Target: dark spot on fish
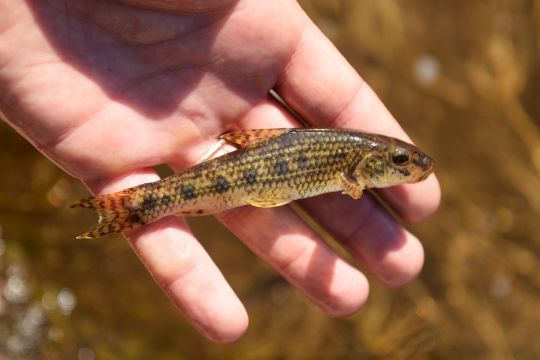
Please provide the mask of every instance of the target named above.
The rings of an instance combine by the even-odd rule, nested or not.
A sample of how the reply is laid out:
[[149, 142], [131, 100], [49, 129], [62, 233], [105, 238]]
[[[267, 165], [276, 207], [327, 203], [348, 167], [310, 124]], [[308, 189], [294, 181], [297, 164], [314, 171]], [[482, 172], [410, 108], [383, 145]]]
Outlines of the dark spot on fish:
[[278, 160], [275, 165], [275, 170], [278, 176], [279, 175], [283, 175], [287, 173], [288, 171], [288, 165], [286, 161], [284, 160]]
[[256, 183], [257, 179], [257, 174], [255, 170], [251, 169], [244, 171], [244, 178], [246, 182], [248, 185], [252, 185]]
[[171, 197], [167, 195], [163, 196], [161, 200], [162, 204], [167, 205], [171, 202]]
[[140, 216], [136, 213], [132, 213], [134, 214], [131, 214], [129, 218], [129, 222], [134, 223], [140, 223], [142, 222]]
[[153, 207], [155, 202], [153, 197], [152, 194], [149, 194], [144, 197], [141, 207], [144, 209], [149, 209]]
[[403, 167], [399, 167], [401, 168], [397, 168], [397, 169], [401, 174], [405, 176], [409, 176], [410, 175], [410, 171], [407, 168]]
[[200, 209], [201, 210], [197, 210], [196, 213], [199, 214], [203, 214], [206, 212], [204, 210]]
[[197, 192], [194, 186], [190, 184], [183, 184], [179, 192], [180, 194], [184, 200], [189, 200], [193, 199], [197, 197]]
[[303, 169], [308, 167], [309, 163], [308, 157], [304, 154], [303, 153], [299, 155], [297, 160], [298, 166], [298, 168]]
[[155, 198], [153, 194], [148, 194], [144, 196], [141, 206], [140, 207], [140, 208], [143, 214], [147, 214], [148, 215], [153, 213], [156, 202], [156, 196]]
[[215, 188], [217, 193], [221, 194], [225, 192], [229, 189], [229, 182], [222, 176], [218, 176], [215, 182]]

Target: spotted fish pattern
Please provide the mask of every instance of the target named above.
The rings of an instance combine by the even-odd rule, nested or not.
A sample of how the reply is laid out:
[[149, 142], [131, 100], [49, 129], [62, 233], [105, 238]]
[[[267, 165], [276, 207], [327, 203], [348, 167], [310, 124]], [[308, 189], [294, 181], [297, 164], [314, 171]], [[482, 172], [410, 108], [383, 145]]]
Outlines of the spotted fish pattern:
[[376, 188], [420, 181], [424, 179], [433, 171], [434, 163], [431, 158], [412, 145], [390, 137], [340, 129], [256, 129], [231, 132], [220, 137], [241, 147], [237, 150], [199, 164], [159, 181], [140, 185], [112, 194], [101, 195], [81, 200], [72, 206], [97, 210], [99, 217], [97, 227], [77, 238], [94, 238], [140, 227], [168, 215], [195, 216], [211, 214], [248, 204], [259, 207], [271, 207], [283, 205], [291, 201], [330, 192], [341, 191], [355, 198], [359, 198], [365, 188]]

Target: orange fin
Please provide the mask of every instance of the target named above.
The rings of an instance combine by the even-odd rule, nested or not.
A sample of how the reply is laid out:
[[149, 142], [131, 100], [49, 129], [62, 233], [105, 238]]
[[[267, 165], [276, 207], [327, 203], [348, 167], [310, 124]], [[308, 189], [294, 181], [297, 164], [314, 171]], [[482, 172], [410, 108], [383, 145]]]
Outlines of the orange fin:
[[360, 199], [362, 195], [363, 191], [365, 187], [356, 180], [349, 175], [344, 173], [340, 173], [340, 181], [343, 187], [343, 191], [342, 194], [346, 194], [355, 199]]
[[277, 207], [282, 206], [291, 202], [291, 199], [285, 198], [265, 198], [261, 199], [250, 199], [246, 200], [247, 203], [251, 205], [256, 207], [267, 208]]
[[288, 128], [277, 128], [275, 129], [256, 129], [240, 130], [227, 133], [220, 136], [220, 139], [224, 139], [229, 142], [233, 143], [242, 147], [271, 138], [279, 136], [292, 129]]
[[133, 192], [132, 190], [128, 189], [116, 193], [87, 198], [81, 200], [70, 207], [74, 208], [78, 207], [92, 209], [96, 210], [99, 216], [98, 223], [93, 229], [81, 235], [77, 236], [77, 239], [90, 239], [108, 235], [135, 228], [145, 224], [135, 210], [129, 208], [129, 201]]

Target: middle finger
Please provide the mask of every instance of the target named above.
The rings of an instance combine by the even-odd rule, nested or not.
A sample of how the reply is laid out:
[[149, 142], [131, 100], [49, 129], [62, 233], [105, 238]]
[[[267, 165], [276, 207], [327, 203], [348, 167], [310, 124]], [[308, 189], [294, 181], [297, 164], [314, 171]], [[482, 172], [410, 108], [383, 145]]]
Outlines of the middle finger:
[[346, 316], [358, 310], [366, 300], [369, 290], [367, 281], [364, 275], [340, 257], [308, 226], [288, 207], [283, 207], [267, 209], [260, 209], [249, 206], [245, 206], [218, 214], [217, 218], [247, 245], [254, 252], [267, 262], [291, 283], [304, 293], [310, 299], [329, 313], [336, 316]]
[[417, 238], [405, 229], [369, 194], [364, 194], [361, 200], [356, 200], [341, 194], [334, 193], [303, 200], [300, 203], [309, 214], [324, 228], [334, 235], [335, 239], [380, 280], [390, 286], [400, 286], [410, 281], [416, 277], [422, 268], [424, 258], [424, 254], [422, 246]]

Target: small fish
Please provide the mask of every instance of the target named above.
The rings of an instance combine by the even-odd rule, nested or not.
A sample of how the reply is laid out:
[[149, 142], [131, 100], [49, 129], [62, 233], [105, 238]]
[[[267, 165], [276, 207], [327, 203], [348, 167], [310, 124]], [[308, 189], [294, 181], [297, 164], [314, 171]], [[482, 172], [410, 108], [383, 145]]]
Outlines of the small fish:
[[94, 238], [137, 228], [169, 215], [193, 216], [206, 215], [245, 205], [267, 208], [284, 205], [294, 200], [306, 198], [329, 192], [341, 191], [355, 199], [360, 198], [364, 189], [389, 187], [400, 184], [422, 181], [433, 171], [434, 161], [413, 145], [386, 136], [341, 129], [256, 129], [238, 131], [225, 134], [220, 137], [241, 148], [219, 157], [200, 163], [177, 174], [152, 183], [147, 183], [114, 193], [83, 199], [71, 206], [97, 210], [99, 217], [97, 227], [76, 238]]

